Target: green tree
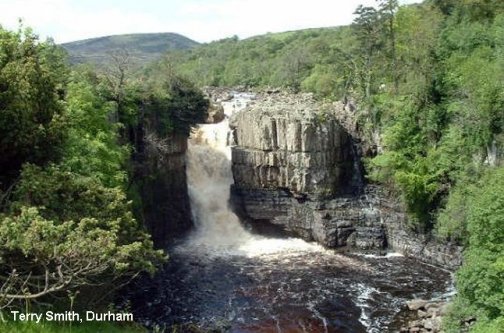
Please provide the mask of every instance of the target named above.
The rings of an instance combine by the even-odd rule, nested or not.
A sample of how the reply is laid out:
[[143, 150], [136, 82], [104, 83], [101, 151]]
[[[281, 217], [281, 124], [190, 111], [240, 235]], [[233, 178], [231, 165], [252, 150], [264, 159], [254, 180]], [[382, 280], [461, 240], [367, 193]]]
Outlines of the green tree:
[[124, 125], [113, 121], [116, 108], [115, 103], [107, 100], [102, 88], [103, 79], [91, 70], [85, 68], [72, 72], [68, 85], [66, 97], [66, 113], [69, 126], [67, 139], [63, 148], [62, 164], [73, 172], [81, 175], [97, 177], [106, 187], [124, 186], [127, 177], [125, 168], [129, 154], [128, 146], [119, 144], [119, 131]]
[[375, 77], [373, 69], [376, 65], [378, 55], [378, 51], [382, 49], [383, 45], [382, 31], [383, 27], [379, 11], [372, 7], [365, 7], [360, 5], [353, 14], [358, 16], [354, 19], [353, 24], [356, 36], [360, 44], [359, 46], [360, 54], [357, 54], [357, 60], [360, 65], [356, 68], [360, 71], [357, 75], [359, 79], [359, 84], [364, 100], [369, 102], [372, 92], [372, 85]]
[[504, 280], [504, 168], [500, 167], [489, 171], [471, 191], [466, 202], [467, 228], [469, 235], [469, 243], [464, 255], [464, 264], [457, 274], [456, 284], [458, 292], [456, 303], [447, 323], [449, 331], [458, 332], [462, 320], [469, 315], [476, 316], [478, 322], [473, 332], [495, 332], [494, 328], [504, 329], [504, 292], [502, 288]]
[[399, 79], [397, 66], [398, 64], [397, 60], [396, 39], [396, 13], [399, 7], [398, 0], [378, 0], [378, 9], [384, 24], [385, 28], [385, 35], [388, 42], [387, 52], [390, 59], [389, 73], [391, 73], [393, 85], [394, 85], [394, 92], [397, 93], [399, 86]]
[[163, 138], [173, 134], [189, 135], [191, 127], [199, 123], [203, 123], [207, 116], [208, 102], [201, 91], [195, 87], [193, 83], [176, 73], [172, 64], [168, 61], [162, 61], [149, 68], [146, 73], [147, 77], [142, 99], [142, 112], [140, 116], [145, 129], [150, 129], [155, 131], [157, 135]]
[[39, 164], [43, 164], [58, 157], [61, 152], [60, 148], [65, 136], [65, 122], [62, 101], [62, 90], [64, 86], [64, 77], [60, 75], [65, 72], [62, 55], [51, 41], [40, 43], [35, 35], [28, 29], [12, 32], [0, 28], [0, 176], [0, 190], [6, 190], [17, 176], [23, 163], [28, 162]]
[[9, 212], [0, 215], [0, 253], [2, 272], [0, 276], [0, 307], [17, 305], [22, 302], [68, 291], [75, 291], [92, 284], [102, 285], [133, 276], [143, 270], [153, 272], [155, 266], [162, 258], [162, 253], [152, 250], [152, 243], [147, 235], [133, 218], [130, 206], [121, 188], [107, 188], [95, 179], [70, 172], [61, 170], [57, 165], [51, 165], [43, 169], [33, 165], [26, 165], [21, 175], [21, 180], [15, 191]]

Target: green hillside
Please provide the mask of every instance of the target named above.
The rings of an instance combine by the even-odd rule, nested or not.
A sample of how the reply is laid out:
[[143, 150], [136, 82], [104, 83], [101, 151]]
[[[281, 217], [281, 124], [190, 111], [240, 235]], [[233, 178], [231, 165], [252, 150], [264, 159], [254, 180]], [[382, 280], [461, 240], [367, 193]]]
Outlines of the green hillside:
[[[337, 64], [337, 58], [342, 56], [342, 50], [349, 51], [357, 47], [350, 27], [308, 29], [278, 33], [271, 33], [242, 40], [234, 37], [224, 39], [210, 43], [188, 50], [170, 52], [168, 60], [175, 65], [180, 73], [201, 85], [217, 85], [230, 86], [244, 84], [252, 86], [288, 86], [298, 89], [303, 85], [310, 91], [314, 83], [319, 85], [318, 89], [325, 95], [334, 94], [336, 89], [344, 88], [342, 72]], [[324, 74], [320, 77], [311, 78], [303, 82], [312, 75]]]
[[173, 33], [146, 33], [142, 34], [131, 34], [108, 36], [88, 39], [61, 44], [69, 52], [71, 63], [79, 63], [90, 62], [100, 64], [107, 63], [110, 58], [110, 54], [119, 51], [127, 51], [133, 62], [143, 64], [156, 59], [169, 50], [179, 50], [188, 49], [198, 45], [198, 43], [184, 36]]
[[477, 322], [470, 332], [504, 332], [504, 227], [504, 37], [504, 2], [481, 0], [428, 0], [420, 4], [399, 7], [396, 0], [380, 0], [377, 7], [358, 7], [352, 26], [331, 29], [316, 29], [267, 35], [241, 40], [235, 37], [210, 43], [188, 50], [171, 52], [163, 61], [170, 64], [180, 73], [200, 85], [265, 87], [270, 86], [309, 92], [322, 99], [349, 101], [357, 106], [354, 111], [361, 139], [371, 142], [380, 148], [377, 155], [365, 159], [366, 173], [369, 181], [383, 184], [399, 195], [407, 210], [410, 229], [441, 241], [457, 243], [465, 247], [464, 264], [456, 276], [457, 297], [446, 321], [444, 332], [467, 332], [464, 322], [468, 318], [476, 318]]

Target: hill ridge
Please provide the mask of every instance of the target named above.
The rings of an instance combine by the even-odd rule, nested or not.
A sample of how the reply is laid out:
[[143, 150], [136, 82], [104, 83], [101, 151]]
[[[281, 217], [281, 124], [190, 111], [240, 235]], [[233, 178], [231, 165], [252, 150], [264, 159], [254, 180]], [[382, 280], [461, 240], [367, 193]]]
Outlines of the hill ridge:
[[170, 32], [158, 32], [154, 33], [138, 33], [111, 35], [102, 36], [84, 39], [60, 44], [69, 54], [70, 58], [70, 62], [75, 64], [89, 62], [99, 65], [105, 64], [109, 61], [111, 52], [118, 50], [126, 50], [132, 57], [134, 62], [141, 65], [159, 58], [165, 53], [170, 50], [179, 50], [188, 49], [199, 45], [199, 43], [189, 38], [178, 33]]

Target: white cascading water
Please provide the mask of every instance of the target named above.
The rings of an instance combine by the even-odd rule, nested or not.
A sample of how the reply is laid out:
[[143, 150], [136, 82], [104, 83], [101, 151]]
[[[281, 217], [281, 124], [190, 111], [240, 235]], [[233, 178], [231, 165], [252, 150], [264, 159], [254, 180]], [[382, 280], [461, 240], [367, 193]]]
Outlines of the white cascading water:
[[187, 171], [189, 192], [193, 217], [196, 224], [196, 231], [183, 246], [185, 250], [204, 248], [209, 255], [244, 255], [250, 257], [278, 253], [317, 251], [325, 251], [322, 247], [315, 244], [311, 244], [299, 239], [273, 239], [251, 234], [242, 225], [239, 219], [231, 210], [228, 205], [230, 194], [230, 186], [233, 182], [231, 167], [231, 156], [229, 118], [234, 112], [239, 112], [245, 108], [246, 104], [253, 96], [249, 94], [236, 94], [233, 100], [223, 103], [226, 118], [219, 123], [201, 125], [194, 130], [189, 141], [187, 156]]

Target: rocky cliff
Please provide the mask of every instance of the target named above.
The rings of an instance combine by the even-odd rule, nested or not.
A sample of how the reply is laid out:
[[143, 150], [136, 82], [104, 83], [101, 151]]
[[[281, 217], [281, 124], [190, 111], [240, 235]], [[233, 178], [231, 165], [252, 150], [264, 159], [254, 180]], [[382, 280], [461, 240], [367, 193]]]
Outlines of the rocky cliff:
[[147, 132], [144, 136], [142, 149], [137, 154], [137, 170], [135, 178], [135, 184], [141, 199], [141, 215], [146, 226], [150, 232], [157, 247], [162, 247], [175, 237], [182, 235], [192, 227], [190, 204], [188, 193], [186, 174], [185, 153], [187, 149], [187, 137], [182, 135], [173, 135], [167, 138], [161, 139], [156, 134]]
[[360, 143], [355, 126], [353, 111], [344, 104], [319, 104], [309, 94], [295, 95], [274, 92], [258, 94], [245, 110], [234, 115], [231, 122], [234, 133], [235, 145], [232, 149], [232, 168], [234, 179], [232, 190], [232, 201], [238, 213], [255, 228], [270, 228], [318, 242], [327, 247], [342, 247], [347, 246], [366, 250], [390, 248], [405, 254], [439, 265], [454, 267], [460, 264], [460, 248], [431, 242], [425, 237], [408, 231], [407, 217], [400, 202], [381, 187], [365, 185], [360, 159], [361, 151], [377, 150], [371, 144]]
[[235, 145], [232, 150], [232, 169], [234, 178], [233, 195], [237, 207], [242, 210], [242, 215], [257, 224], [271, 223], [286, 232], [294, 234], [309, 240], [314, 240], [328, 247], [354, 245], [364, 249], [385, 247], [385, 233], [377, 212], [372, 208], [366, 207], [362, 200], [363, 184], [358, 157], [352, 137], [336, 118], [334, 113], [320, 105], [308, 94], [294, 96], [282, 93], [259, 94], [246, 110], [235, 115], [230, 125], [234, 128]]
[[310, 95], [302, 95], [296, 99], [291, 99], [289, 95], [274, 94], [262, 96], [252, 102], [245, 112], [239, 112], [232, 118], [231, 125], [234, 130], [234, 138], [236, 145], [232, 150], [233, 173], [237, 187], [252, 189], [283, 189], [299, 199], [305, 196], [318, 197], [327, 197], [348, 192], [354, 188], [351, 186], [355, 157], [352, 153], [351, 137], [330, 113], [317, 109]]
[[[130, 188], [130, 194], [135, 196], [135, 212], [138, 218], [143, 221], [150, 232], [156, 247], [164, 247], [174, 239], [179, 237], [191, 229], [193, 225], [186, 173], [186, 156], [190, 128], [197, 122], [218, 122], [224, 119], [222, 105], [218, 104], [208, 93], [205, 97], [198, 91], [190, 87], [178, 87], [173, 93], [173, 99], [166, 105], [158, 108], [156, 103], [147, 103], [142, 106], [137, 124], [129, 128], [129, 140], [134, 148], [132, 156], [132, 182]], [[167, 132], [166, 123], [172, 125], [172, 130]]]

